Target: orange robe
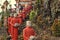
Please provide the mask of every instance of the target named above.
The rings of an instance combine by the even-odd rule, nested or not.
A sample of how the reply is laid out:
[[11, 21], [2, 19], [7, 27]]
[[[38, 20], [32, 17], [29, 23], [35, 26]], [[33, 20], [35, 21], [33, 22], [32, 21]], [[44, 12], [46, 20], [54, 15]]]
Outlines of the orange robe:
[[30, 36], [35, 36], [36, 34], [33, 28], [29, 27], [26, 27], [23, 31], [23, 36], [24, 40], [28, 40]]
[[12, 27], [11, 28], [11, 34], [12, 40], [18, 40], [18, 27], [14, 27], [15, 23], [17, 23], [21, 24], [22, 22], [22, 20], [20, 18], [16, 17], [17, 18], [13, 18], [11, 22]]
[[13, 17], [8, 17], [8, 33], [11, 34], [11, 24], [10, 23]]

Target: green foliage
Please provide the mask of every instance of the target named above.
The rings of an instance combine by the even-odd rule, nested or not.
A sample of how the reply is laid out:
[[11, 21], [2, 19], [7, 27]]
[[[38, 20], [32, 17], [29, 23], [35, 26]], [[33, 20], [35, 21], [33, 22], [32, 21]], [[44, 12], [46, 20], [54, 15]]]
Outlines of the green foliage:
[[56, 31], [55, 29], [54, 34], [56, 36], [60, 36], [60, 26], [58, 25], [56, 25], [55, 27]]
[[6, 17], [7, 15], [7, 18], [10, 14], [10, 11], [8, 9]]
[[60, 24], [58, 23], [56, 24], [55, 22], [54, 25], [51, 27], [55, 30], [51, 31], [54, 32], [53, 35], [56, 36], [60, 37]]
[[37, 0], [36, 5], [39, 10], [40, 8], [41, 0]]
[[1, 23], [2, 23], [1, 25], [3, 28], [4, 18], [4, 12], [1, 12], [2, 16]]
[[2, 11], [3, 12], [0, 12], [1, 15], [2, 13], [2, 17], [1, 22], [3, 24], [1, 24], [3, 28], [4, 18], [6, 15], [8, 17], [10, 13], [8, 9], [6, 13]]
[[36, 15], [34, 10], [33, 9], [30, 13], [29, 18], [31, 20], [33, 20], [35, 16]]
[[41, 5], [41, 0], [36, 0], [36, 5], [35, 6], [38, 14], [39, 16], [40, 11], [41, 7], [40, 9]]
[[36, 0], [36, 3], [39, 4], [41, 3], [41, 0]]

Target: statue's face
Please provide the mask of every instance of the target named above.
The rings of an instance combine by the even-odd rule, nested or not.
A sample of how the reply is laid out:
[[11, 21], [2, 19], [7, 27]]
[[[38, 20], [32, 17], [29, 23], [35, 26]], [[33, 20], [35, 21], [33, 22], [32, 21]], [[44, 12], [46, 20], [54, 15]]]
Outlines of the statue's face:
[[17, 17], [17, 14], [14, 14], [14, 17]]
[[10, 16], [13, 16], [13, 14], [10, 14]]
[[26, 26], [31, 27], [32, 25], [31, 21], [27, 21], [26, 24]]

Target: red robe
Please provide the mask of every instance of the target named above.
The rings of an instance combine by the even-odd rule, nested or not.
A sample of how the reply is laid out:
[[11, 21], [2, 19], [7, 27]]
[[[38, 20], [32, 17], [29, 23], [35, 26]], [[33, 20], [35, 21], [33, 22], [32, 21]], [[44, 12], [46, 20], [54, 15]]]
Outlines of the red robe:
[[33, 8], [32, 6], [29, 6], [29, 10]]
[[8, 17], [8, 33], [11, 34], [11, 24], [10, 23], [13, 17]]
[[26, 13], [27, 14], [28, 12], [29, 14], [32, 8], [32, 6], [29, 6], [23, 9]]
[[22, 12], [22, 17], [24, 21], [26, 17], [26, 12]]
[[23, 36], [24, 40], [28, 40], [30, 36], [35, 36], [36, 34], [33, 28], [29, 27], [26, 27], [23, 31]]
[[28, 8], [28, 13], [30, 13], [31, 12], [32, 6], [29, 5], [27, 8]]
[[17, 23], [21, 24], [22, 22], [22, 20], [20, 18], [16, 17], [17, 18], [13, 18], [11, 22], [12, 27], [11, 28], [11, 34], [12, 40], [18, 40], [18, 27], [14, 27], [15, 23]]
[[28, 12], [28, 8], [25, 8], [22, 10], [26, 12], [27, 15]]
[[29, 9], [27, 10], [31, 10], [32, 8], [33, 7], [29, 5], [27, 8]]

